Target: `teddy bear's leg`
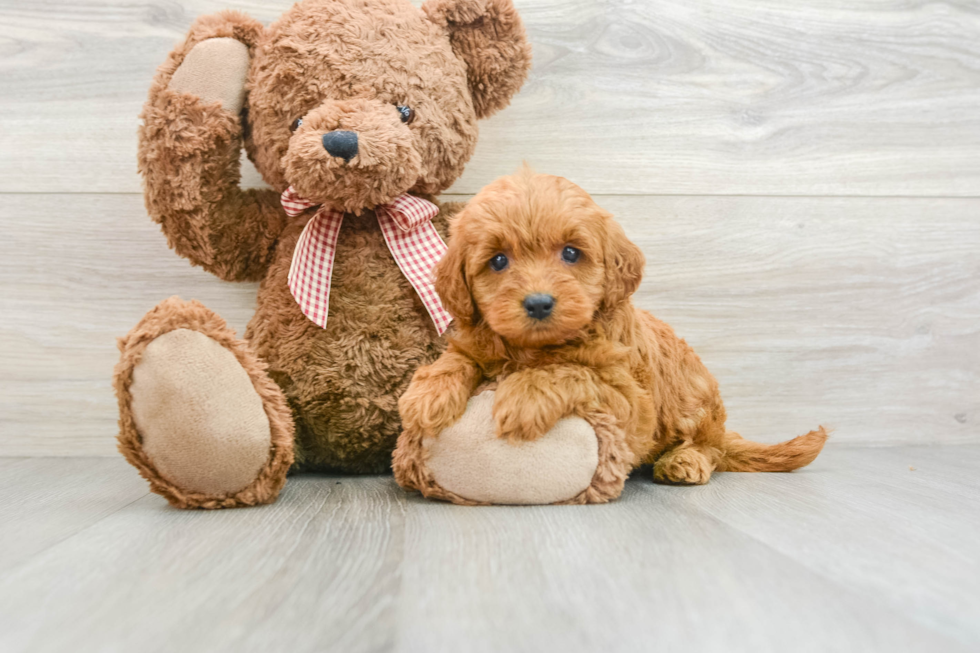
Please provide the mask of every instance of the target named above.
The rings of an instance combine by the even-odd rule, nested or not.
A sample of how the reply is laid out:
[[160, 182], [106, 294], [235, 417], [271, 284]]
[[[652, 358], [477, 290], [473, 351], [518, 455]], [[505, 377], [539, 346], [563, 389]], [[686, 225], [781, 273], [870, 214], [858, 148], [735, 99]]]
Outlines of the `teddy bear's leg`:
[[604, 415], [589, 415], [587, 419], [567, 416], [537, 440], [515, 443], [498, 437], [492, 413], [494, 392], [487, 390], [471, 398], [462, 419], [433, 438], [423, 438], [418, 434], [403, 432], [394, 456], [395, 479], [405, 488], [419, 490], [425, 496], [469, 505], [496, 504], [602, 503], [618, 497], [632, 467], [633, 457], [626, 446], [624, 435], [612, 418]]
[[120, 408], [119, 449], [150, 483], [151, 490], [166, 497], [172, 505], [182, 508], [217, 508], [256, 505], [274, 501], [285, 482], [287, 472], [293, 460], [293, 422], [287, 402], [277, 385], [266, 374], [265, 367], [226, 325], [222, 319], [198, 302], [185, 302], [175, 297], [163, 302], [148, 313], [135, 328], [120, 341], [121, 358], [115, 369], [114, 384]]

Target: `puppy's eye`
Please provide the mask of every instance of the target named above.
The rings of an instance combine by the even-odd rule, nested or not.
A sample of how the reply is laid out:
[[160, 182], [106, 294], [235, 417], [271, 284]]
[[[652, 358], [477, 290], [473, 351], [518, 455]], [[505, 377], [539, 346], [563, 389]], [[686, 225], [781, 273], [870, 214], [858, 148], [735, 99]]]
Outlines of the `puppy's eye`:
[[563, 248], [561, 255], [562, 260], [568, 263], [576, 263], [579, 259], [581, 255], [581, 251], [576, 248], [569, 246]]
[[294, 132], [303, 124], [303, 122], [301, 118], [297, 118], [291, 123], [290, 129], [293, 133]]
[[492, 270], [499, 272], [508, 267], [509, 261], [505, 254], [500, 253], [491, 258], [489, 262], [489, 265]]
[[415, 111], [411, 107], [405, 106], [397, 106], [396, 108], [399, 112], [401, 121], [406, 124], [411, 124], [415, 119], [416, 115]]

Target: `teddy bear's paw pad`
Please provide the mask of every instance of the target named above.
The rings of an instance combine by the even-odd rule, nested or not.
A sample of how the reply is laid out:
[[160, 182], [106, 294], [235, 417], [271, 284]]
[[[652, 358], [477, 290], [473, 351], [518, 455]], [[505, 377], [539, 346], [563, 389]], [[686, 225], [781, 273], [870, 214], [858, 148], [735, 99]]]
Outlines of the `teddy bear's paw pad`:
[[598, 439], [592, 426], [580, 417], [563, 418], [548, 432], [534, 441], [514, 442], [496, 437], [492, 411], [495, 392], [487, 391], [470, 399], [465, 413], [461, 420], [438, 435], [425, 441], [428, 468], [434, 479], [441, 487], [465, 499], [498, 504], [547, 504], [569, 500], [589, 488], [598, 465]]
[[248, 374], [231, 351], [202, 333], [188, 329], [176, 329], [159, 336], [148, 345], [133, 371], [131, 408], [143, 450], [161, 476], [183, 490], [211, 494], [226, 494], [240, 490], [255, 480], [270, 458], [271, 438], [270, 424], [261, 400]]
[[196, 44], [186, 56], [170, 80], [169, 89], [176, 92], [187, 93], [197, 96], [206, 104], [220, 101], [224, 109], [236, 115], [240, 113], [244, 102], [245, 92], [245, 82], [249, 66], [249, 55], [247, 46], [236, 39], [225, 37], [208, 39]]

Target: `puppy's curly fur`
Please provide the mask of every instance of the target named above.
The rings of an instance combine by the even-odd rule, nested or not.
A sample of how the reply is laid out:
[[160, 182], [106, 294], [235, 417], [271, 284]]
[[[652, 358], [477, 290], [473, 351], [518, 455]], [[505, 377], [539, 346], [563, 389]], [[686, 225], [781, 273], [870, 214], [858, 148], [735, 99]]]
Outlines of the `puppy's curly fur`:
[[[611, 414], [625, 430], [633, 465], [653, 464], [656, 481], [681, 484], [705, 484], [713, 471], [789, 471], [809, 464], [818, 455], [828, 435], [824, 427], [775, 446], [750, 442], [725, 428], [726, 414], [717, 383], [690, 346], [666, 324], [633, 306], [630, 297], [640, 283], [645, 258], [639, 248], [628, 240], [622, 228], [579, 187], [560, 177], [535, 174], [526, 168], [514, 176], [501, 178], [481, 191], [452, 222], [450, 249], [436, 270], [438, 292], [458, 323], [446, 352], [433, 364], [419, 369], [399, 405], [405, 429], [431, 437], [460, 419], [470, 397], [484, 379], [498, 379], [494, 409], [498, 435], [515, 441], [537, 439], [565, 415]], [[545, 319], [533, 318], [524, 301], [533, 293], [553, 296], [553, 309]]]

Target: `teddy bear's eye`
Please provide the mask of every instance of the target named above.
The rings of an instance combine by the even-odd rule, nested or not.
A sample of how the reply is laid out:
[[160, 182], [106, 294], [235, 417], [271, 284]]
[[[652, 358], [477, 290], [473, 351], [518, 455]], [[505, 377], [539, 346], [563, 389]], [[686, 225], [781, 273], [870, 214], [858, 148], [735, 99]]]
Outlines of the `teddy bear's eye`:
[[303, 124], [303, 122], [301, 118], [296, 118], [292, 123], [290, 127], [290, 130], [294, 132]]
[[490, 259], [489, 264], [490, 268], [495, 271], [500, 272], [508, 266], [509, 262], [507, 256], [501, 253], [498, 253]]
[[416, 115], [415, 111], [411, 107], [405, 106], [397, 106], [396, 109], [400, 112], [401, 121], [406, 124], [411, 124], [415, 119]]
[[572, 264], [577, 262], [581, 256], [581, 252], [579, 249], [569, 246], [565, 246], [562, 251], [561, 256], [563, 261], [567, 262]]

